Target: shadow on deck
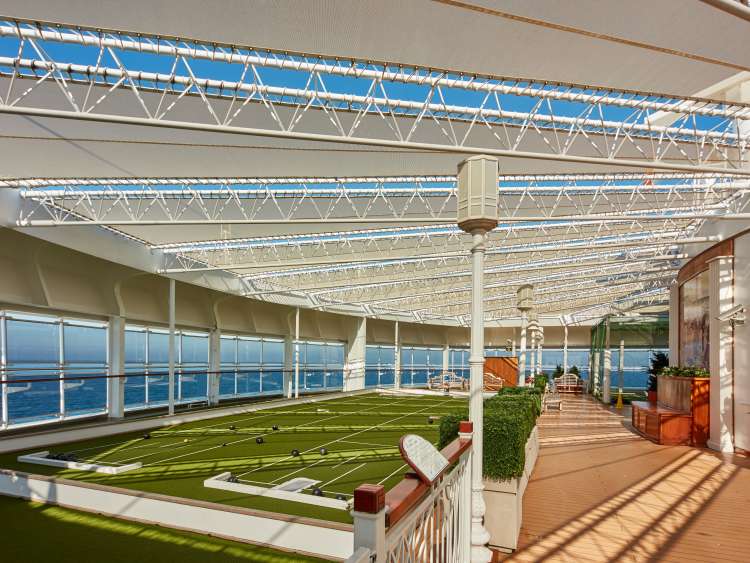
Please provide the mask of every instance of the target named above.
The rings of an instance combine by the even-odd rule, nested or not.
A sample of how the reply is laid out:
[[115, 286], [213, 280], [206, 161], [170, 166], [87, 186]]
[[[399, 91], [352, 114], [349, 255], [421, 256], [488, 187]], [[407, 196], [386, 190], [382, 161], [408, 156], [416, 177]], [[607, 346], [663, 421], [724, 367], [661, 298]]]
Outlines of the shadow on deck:
[[496, 561], [574, 561], [599, 562], [620, 561], [729, 562], [746, 561], [750, 550], [750, 535], [747, 531], [747, 518], [750, 513], [750, 459], [732, 456], [722, 456], [709, 450], [678, 446], [659, 446], [641, 438], [630, 430], [629, 409], [608, 410], [592, 399], [579, 396], [565, 398], [562, 412], [553, 411], [542, 415], [539, 424], [542, 449], [523, 501], [523, 521], [518, 550], [511, 555], [496, 553]]

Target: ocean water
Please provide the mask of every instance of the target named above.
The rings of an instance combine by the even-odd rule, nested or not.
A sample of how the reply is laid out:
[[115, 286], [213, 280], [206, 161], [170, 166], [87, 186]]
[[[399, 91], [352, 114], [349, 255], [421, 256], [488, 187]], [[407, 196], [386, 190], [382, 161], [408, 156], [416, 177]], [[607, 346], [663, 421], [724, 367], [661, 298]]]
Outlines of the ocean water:
[[[103, 366], [84, 365], [68, 366], [65, 382], [45, 381], [34, 383], [34, 379], [59, 378], [59, 371], [54, 364], [28, 363], [9, 366], [13, 370], [9, 376], [7, 403], [9, 424], [16, 425], [60, 419], [61, 407], [67, 418], [105, 413], [107, 396], [107, 383], [105, 379], [73, 379], [76, 375], [88, 377], [104, 374]], [[224, 366], [220, 385], [220, 397], [234, 398], [282, 394], [283, 371], [271, 369], [260, 372], [256, 369], [246, 369]], [[125, 403], [128, 410], [166, 405], [168, 397], [168, 379], [165, 367], [152, 368], [155, 373], [147, 378], [141, 375], [128, 377], [125, 383]], [[185, 366], [185, 370], [198, 373], [177, 375], [175, 389], [175, 399], [178, 404], [207, 398], [208, 376], [199, 372], [206, 366]], [[300, 387], [303, 392], [340, 389], [343, 385], [343, 370], [308, 369], [300, 372]], [[382, 368], [366, 368], [365, 387], [392, 386], [394, 382], [394, 369]], [[436, 369], [404, 369], [402, 375], [403, 386], [416, 386], [425, 385], [429, 376], [439, 373]], [[628, 368], [624, 373], [624, 387], [630, 389], [646, 389], [648, 373], [646, 368]], [[615, 391], [619, 384], [619, 372], [613, 369], [611, 387]], [[143, 373], [143, 366], [130, 367], [125, 371]], [[453, 370], [468, 377], [468, 368], [459, 368]], [[545, 373], [551, 373], [555, 367], [545, 366]], [[587, 370], [582, 370], [582, 379], [588, 380]]]

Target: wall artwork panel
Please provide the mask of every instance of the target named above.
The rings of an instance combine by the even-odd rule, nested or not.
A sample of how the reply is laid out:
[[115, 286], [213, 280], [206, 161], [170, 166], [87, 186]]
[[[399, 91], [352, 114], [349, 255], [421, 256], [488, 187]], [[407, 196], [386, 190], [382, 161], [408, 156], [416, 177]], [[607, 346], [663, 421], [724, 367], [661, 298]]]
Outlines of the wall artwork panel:
[[709, 365], [709, 273], [707, 269], [687, 281], [680, 287], [680, 365], [702, 367], [708, 369]]

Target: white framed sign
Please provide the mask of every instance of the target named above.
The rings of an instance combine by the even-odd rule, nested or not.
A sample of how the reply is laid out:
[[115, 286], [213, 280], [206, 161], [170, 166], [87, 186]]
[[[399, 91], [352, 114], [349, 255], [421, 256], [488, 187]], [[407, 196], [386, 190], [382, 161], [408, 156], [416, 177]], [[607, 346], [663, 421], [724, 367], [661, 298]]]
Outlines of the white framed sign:
[[407, 434], [402, 437], [399, 445], [402, 456], [407, 463], [419, 475], [420, 479], [431, 485], [449, 464], [449, 461], [438, 451], [434, 445], [421, 436], [413, 434]]

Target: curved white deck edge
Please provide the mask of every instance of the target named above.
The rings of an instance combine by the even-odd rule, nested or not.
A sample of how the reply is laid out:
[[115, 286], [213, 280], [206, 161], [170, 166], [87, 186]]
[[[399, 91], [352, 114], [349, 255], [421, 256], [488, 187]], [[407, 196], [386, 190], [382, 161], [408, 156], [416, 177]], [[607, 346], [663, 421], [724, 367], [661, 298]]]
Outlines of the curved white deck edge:
[[342, 560], [350, 556], [353, 550], [353, 532], [345, 525], [315, 525], [310, 519], [290, 517], [273, 518], [264, 516], [263, 513], [199, 501], [192, 501], [72, 481], [0, 469], [0, 494], [58, 505], [135, 521], [206, 534], [232, 540], [237, 540], [310, 555]]

